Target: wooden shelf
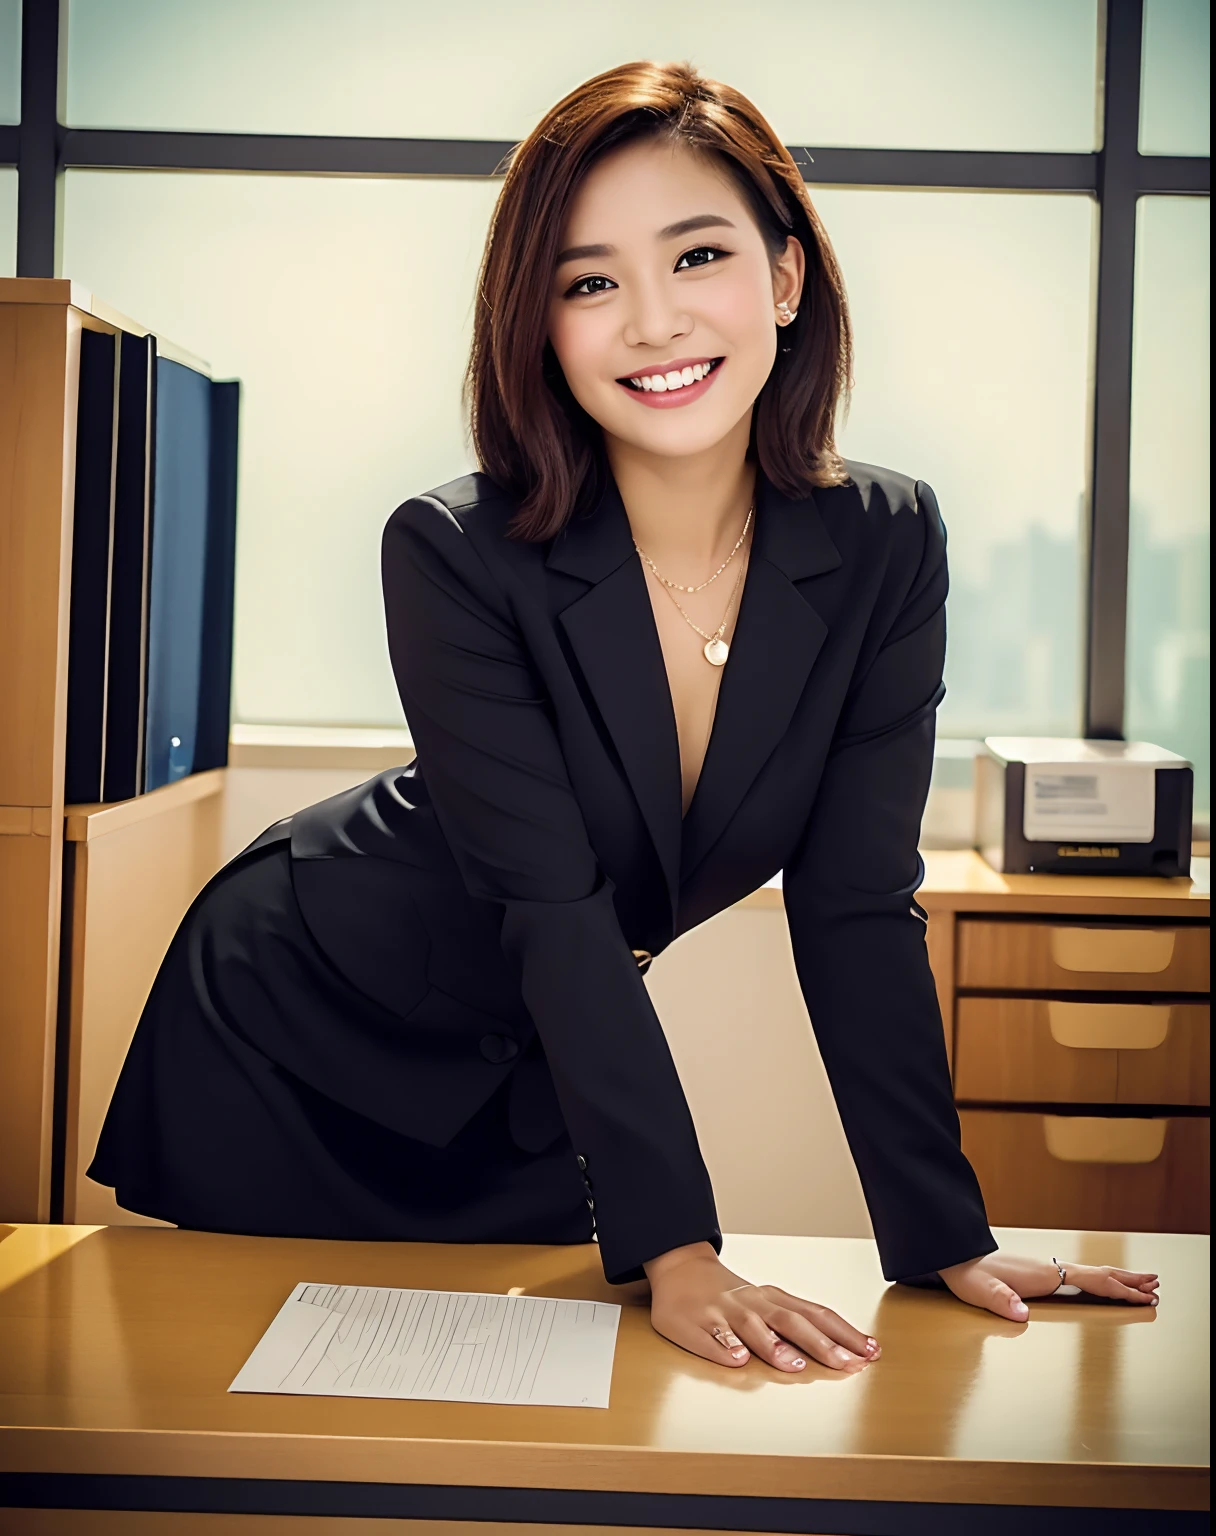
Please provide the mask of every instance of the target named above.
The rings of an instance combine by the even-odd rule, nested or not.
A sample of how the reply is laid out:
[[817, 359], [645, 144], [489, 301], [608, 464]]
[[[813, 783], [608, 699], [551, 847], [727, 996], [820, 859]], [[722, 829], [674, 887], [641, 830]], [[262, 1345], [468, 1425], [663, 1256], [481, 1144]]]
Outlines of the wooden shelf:
[[143, 795], [121, 802], [69, 805], [64, 807], [64, 838], [71, 842], [87, 842], [222, 792], [228, 770], [222, 768], [191, 775]]

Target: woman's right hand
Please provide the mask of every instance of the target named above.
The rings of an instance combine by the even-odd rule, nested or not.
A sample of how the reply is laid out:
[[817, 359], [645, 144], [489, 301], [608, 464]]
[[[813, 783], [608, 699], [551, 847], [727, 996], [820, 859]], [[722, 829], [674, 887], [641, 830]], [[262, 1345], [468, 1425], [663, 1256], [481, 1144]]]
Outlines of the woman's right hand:
[[804, 1369], [808, 1358], [841, 1372], [856, 1372], [882, 1354], [877, 1341], [859, 1332], [832, 1310], [769, 1285], [753, 1285], [723, 1265], [709, 1242], [699, 1242], [672, 1250], [643, 1265], [652, 1290], [651, 1319], [654, 1329], [672, 1342], [708, 1360], [730, 1367], [742, 1367], [754, 1356], [783, 1371], [796, 1372]]

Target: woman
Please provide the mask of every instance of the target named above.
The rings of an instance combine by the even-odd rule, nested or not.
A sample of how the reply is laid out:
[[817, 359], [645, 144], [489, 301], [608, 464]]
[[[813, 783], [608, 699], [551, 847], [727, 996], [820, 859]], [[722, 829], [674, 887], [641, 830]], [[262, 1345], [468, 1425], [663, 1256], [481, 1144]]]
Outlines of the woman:
[[[468, 386], [480, 472], [404, 503], [387, 523], [382, 568], [391, 657], [418, 759], [273, 827], [208, 885], [183, 922], [157, 979], [118, 1085], [91, 1173], [130, 1208], [196, 1228], [355, 1238], [599, 1243], [609, 1281], [649, 1278], [654, 1327], [684, 1348], [728, 1366], [760, 1358], [794, 1372], [810, 1357], [847, 1372], [878, 1358], [879, 1346], [831, 1311], [725, 1269], [713, 1197], [682, 1090], [641, 976], [653, 955], [781, 870], [798, 972], [864, 1188], [887, 1278], [942, 1282], [962, 1299], [1016, 1320], [1064, 1278], [1056, 1263], [998, 1254], [959, 1136], [917, 891], [917, 833], [928, 786], [944, 654], [945, 539], [933, 492], [925, 483], [837, 457], [832, 428], [851, 359], [841, 274], [794, 163], [749, 101], [685, 67], [633, 64], [593, 79], [557, 106], [513, 156], [482, 265]], [[1067, 1266], [1068, 1281], [1101, 1294], [1152, 1303], [1155, 1276]], [[797, 1086], [774, 1082], [775, 1113], [799, 1114]]]

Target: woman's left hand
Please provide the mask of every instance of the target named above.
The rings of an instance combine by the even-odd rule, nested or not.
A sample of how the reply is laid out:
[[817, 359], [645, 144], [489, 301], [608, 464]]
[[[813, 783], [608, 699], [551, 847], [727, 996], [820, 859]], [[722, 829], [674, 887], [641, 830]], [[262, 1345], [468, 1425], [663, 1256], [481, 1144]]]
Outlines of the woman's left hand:
[[[1061, 1277], [1054, 1263], [997, 1252], [938, 1271], [943, 1281], [958, 1299], [1019, 1323], [1028, 1320], [1028, 1309], [1023, 1298], [1047, 1297], [1061, 1287]], [[1075, 1264], [1062, 1260], [1067, 1283], [1088, 1294], [1143, 1305], [1157, 1305], [1158, 1275], [1111, 1267]]]

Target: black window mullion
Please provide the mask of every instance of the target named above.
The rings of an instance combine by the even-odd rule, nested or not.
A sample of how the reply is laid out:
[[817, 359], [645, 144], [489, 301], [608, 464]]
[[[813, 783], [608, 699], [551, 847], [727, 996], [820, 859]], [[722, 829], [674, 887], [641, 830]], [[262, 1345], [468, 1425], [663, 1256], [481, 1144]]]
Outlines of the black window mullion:
[[1127, 618], [1132, 337], [1136, 207], [1140, 171], [1138, 149], [1142, 22], [1142, 0], [1107, 0], [1103, 93], [1103, 139], [1098, 161], [1099, 236], [1093, 410], [1094, 431], [1088, 545], [1088, 573], [1084, 715], [1084, 735], [1101, 739], [1122, 739], [1124, 724]]
[[66, 46], [67, 0], [23, 0], [21, 29], [21, 122], [17, 134], [18, 191], [16, 275], [27, 277], [54, 277], [57, 271], [61, 229], [62, 179], [58, 155]]

